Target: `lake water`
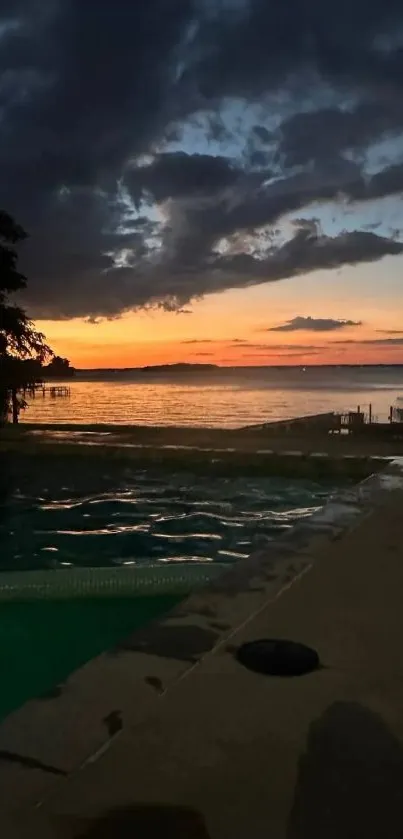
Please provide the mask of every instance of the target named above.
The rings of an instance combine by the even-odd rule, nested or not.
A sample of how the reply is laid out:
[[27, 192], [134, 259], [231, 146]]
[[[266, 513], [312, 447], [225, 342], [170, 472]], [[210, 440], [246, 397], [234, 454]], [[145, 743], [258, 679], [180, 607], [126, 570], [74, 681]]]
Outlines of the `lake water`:
[[386, 420], [390, 405], [399, 404], [398, 400], [403, 398], [403, 367], [389, 368], [276, 368], [222, 369], [206, 374], [200, 372], [177, 375], [161, 375], [132, 372], [104, 375], [78, 374], [75, 379], [67, 383], [71, 389], [70, 397], [51, 398], [38, 395], [21, 417], [21, 421], [36, 423], [92, 423], [158, 425], [190, 425], [234, 428], [250, 424], [328, 411], [356, 410], [358, 403], [365, 412], [371, 402], [375, 416]]

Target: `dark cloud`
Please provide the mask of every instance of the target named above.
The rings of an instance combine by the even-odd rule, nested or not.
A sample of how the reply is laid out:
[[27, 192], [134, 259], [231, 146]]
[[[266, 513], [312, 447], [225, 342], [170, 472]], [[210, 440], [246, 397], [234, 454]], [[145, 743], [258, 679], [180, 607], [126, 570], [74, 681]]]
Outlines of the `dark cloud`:
[[[268, 353], [276, 347], [272, 347], [268, 344], [264, 344], [249, 342], [251, 343], [247, 342], [241, 346], [241, 349], [265, 351]], [[238, 345], [234, 344], [230, 344], [227, 346], [232, 348]]]
[[272, 358], [284, 359], [291, 358], [300, 358], [305, 355], [310, 356], [315, 356], [320, 354], [320, 350], [300, 350], [295, 352], [269, 353], [264, 354], [262, 353], [258, 353], [242, 354], [241, 358], [266, 358], [267, 360], [268, 355]]
[[403, 164], [393, 165], [387, 167], [382, 171], [375, 175], [368, 183], [368, 194], [363, 196], [365, 198], [372, 199], [400, 193], [403, 193]]
[[238, 348], [242, 350], [263, 350], [268, 352], [277, 351], [289, 351], [322, 350], [326, 348], [324, 345], [317, 345], [278, 343], [271, 343], [255, 342], [244, 339], [233, 339], [229, 341], [222, 339], [215, 341], [211, 339], [190, 340], [182, 341], [181, 344], [192, 345], [215, 343], [227, 348]]
[[[283, 343], [267, 344], [261, 343], [245, 342], [241, 349], [266, 350], [269, 352], [274, 351], [300, 351], [322, 350], [326, 348], [322, 345], [289, 344]], [[232, 343], [228, 346], [234, 346]]]
[[[252, 189], [247, 189], [230, 202], [227, 198], [221, 201], [216, 201], [209, 206], [188, 210], [187, 218], [190, 230], [194, 230], [198, 241], [203, 241], [205, 248], [211, 247], [214, 241], [224, 237], [229, 237], [239, 231], [247, 231], [252, 233], [258, 229], [269, 225], [274, 226], [282, 216], [308, 207], [318, 202], [337, 201], [341, 196], [351, 202], [370, 201], [403, 192], [403, 166], [394, 165], [369, 178], [364, 176], [359, 165], [339, 157], [328, 160], [325, 168], [319, 161], [313, 170], [286, 176], [264, 184], [265, 175], [255, 176], [255, 182]], [[260, 184], [255, 183], [259, 176]]]
[[[93, 320], [137, 307], [162, 306], [169, 311], [181, 311], [191, 299], [227, 288], [277, 280], [319, 269], [376, 260], [401, 251], [401, 243], [361, 230], [331, 238], [299, 228], [287, 242], [277, 242], [273, 231], [284, 215], [329, 201], [371, 201], [403, 191], [403, 167], [395, 160], [384, 159], [382, 170], [369, 179], [363, 167], [369, 145], [402, 130], [403, 53], [391, 38], [403, 30], [402, 0], [343, 0], [330, 6], [321, 0], [228, 0], [211, 4], [192, 0], [148, 0], [144, 3], [121, 0], [3, 0], [0, 4], [0, 205], [14, 214], [32, 236], [21, 250], [22, 267], [31, 281], [25, 298], [33, 315], [47, 317], [84, 316]], [[229, 128], [225, 117], [232, 96], [242, 105], [260, 106], [241, 145], [244, 127]], [[204, 154], [166, 148], [167, 137], [180, 146], [202, 116], [206, 125]], [[128, 214], [125, 189], [138, 204], [139, 217]], [[221, 144], [221, 154], [210, 153], [208, 141]]]
[[269, 132], [267, 128], [261, 125], [255, 125], [252, 130], [260, 142], [264, 144], [268, 143], [272, 140], [272, 136], [270, 132]]
[[403, 335], [403, 330], [390, 329], [388, 330], [375, 330], [379, 333], [385, 335]]
[[[317, 270], [331, 269], [346, 264], [353, 265], [363, 261], [375, 261], [386, 255], [397, 255], [403, 253], [403, 244], [369, 232], [359, 231], [342, 234], [336, 237], [329, 237], [313, 231], [306, 225], [298, 230], [294, 237], [281, 247], [268, 250], [264, 256], [259, 258], [246, 254], [224, 257], [217, 257], [210, 262], [210, 267], [216, 271], [233, 276], [233, 285], [246, 285], [258, 282], [271, 282]], [[214, 290], [213, 282], [209, 290]]]
[[327, 318], [319, 318], [296, 316], [295, 318], [281, 325], [269, 328], [267, 331], [274, 332], [285, 332], [304, 331], [325, 332], [339, 330], [348, 327], [355, 327], [363, 325], [361, 321]]
[[338, 158], [325, 172], [318, 167], [314, 171], [288, 175], [266, 184], [264, 173], [255, 176], [261, 183], [254, 183], [252, 188], [233, 196], [232, 200], [224, 199], [206, 208], [199, 208], [189, 216], [189, 223], [209, 242], [231, 235], [238, 231], [253, 231], [264, 226], [273, 225], [285, 214], [299, 210], [316, 202], [333, 200], [342, 192], [351, 199], [364, 198], [365, 187], [358, 165]]
[[283, 122], [278, 133], [280, 138], [278, 153], [286, 166], [295, 166], [307, 164], [311, 161], [328, 161], [346, 151], [351, 150], [361, 152], [372, 142], [399, 129], [403, 129], [403, 115], [400, 107], [395, 106], [387, 100], [382, 102], [364, 102], [352, 108], [328, 108], [295, 114]]
[[370, 223], [363, 225], [363, 229], [366, 230], [373, 231], [380, 228], [382, 223], [383, 222], [380, 221], [376, 222]]
[[292, 73], [299, 74], [298, 82], [301, 86], [303, 73], [312, 78], [316, 71], [328, 84], [361, 87], [368, 90], [376, 84], [388, 85], [393, 91], [401, 86], [402, 76], [399, 58], [392, 52], [381, 52], [374, 43], [377, 36], [395, 31], [401, 24], [402, 14], [399, 0], [389, 0], [384, 4], [378, 0], [342, 0], [339, 4], [325, 5], [319, 0], [289, 0], [280, 6], [275, 0], [251, 0], [242, 4], [242, 12], [236, 16], [228, 14], [225, 19], [218, 14], [212, 16], [202, 33], [205, 49], [186, 74], [189, 80], [197, 80], [205, 98], [220, 95], [257, 97], [281, 86]]
[[384, 347], [392, 346], [396, 346], [403, 345], [403, 337], [399, 338], [372, 339], [358, 340], [350, 339], [343, 341], [336, 341], [332, 343], [339, 344], [354, 344], [367, 345], [386, 346]]
[[233, 185], [240, 176], [239, 170], [226, 157], [197, 154], [190, 155], [182, 152], [158, 154], [149, 165], [138, 165], [134, 167], [126, 174], [125, 183], [134, 201], [139, 204], [141, 199], [150, 196], [157, 202], [162, 202], [169, 198], [182, 198], [196, 196], [213, 195]]
[[190, 345], [195, 344], [200, 344], [213, 343], [213, 339], [191, 339], [182, 341], [181, 340], [181, 344], [186, 344]]

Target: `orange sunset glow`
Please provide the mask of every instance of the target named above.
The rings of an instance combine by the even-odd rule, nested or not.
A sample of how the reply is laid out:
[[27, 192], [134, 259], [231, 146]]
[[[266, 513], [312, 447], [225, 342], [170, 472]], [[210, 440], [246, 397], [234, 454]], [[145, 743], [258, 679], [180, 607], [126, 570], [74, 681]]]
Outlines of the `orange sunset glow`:
[[208, 3], [167, 0], [84, 2], [42, 0], [43, 14], [37, 23], [30, 3], [0, 4], [0, 31], [5, 77], [1, 113], [5, 139], [0, 149], [3, 205], [27, 234], [17, 237], [19, 266], [28, 283], [18, 299], [56, 354], [67, 358], [75, 368], [128, 368], [189, 362], [227, 366], [403, 364], [403, 204], [403, 125], [401, 107], [403, 5], [396, 0], [347, 2], [344, 9], [315, 0], [287, 0], [281, 14], [275, 16], [269, 0], [212, 0]]
[[[287, 281], [212, 295], [194, 303], [186, 315], [155, 310], [126, 313], [119, 318], [91, 323], [83, 319], [59, 321], [38, 321], [37, 325], [45, 334], [57, 354], [68, 357], [76, 368], [103, 368], [135, 367], [183, 362], [216, 364], [224, 366], [238, 366], [401, 363], [403, 359], [403, 333], [399, 307], [386, 296], [380, 297], [379, 293], [360, 298], [363, 279], [375, 281], [380, 267], [364, 266], [357, 269], [344, 268], [339, 276], [336, 288], [331, 271]], [[347, 318], [360, 325], [325, 331], [310, 328], [291, 331], [270, 331], [300, 315], [316, 320], [328, 317], [329, 312], [341, 319]], [[393, 283], [398, 279], [400, 259], [383, 260], [389, 281]], [[403, 296], [399, 289], [402, 311]]]

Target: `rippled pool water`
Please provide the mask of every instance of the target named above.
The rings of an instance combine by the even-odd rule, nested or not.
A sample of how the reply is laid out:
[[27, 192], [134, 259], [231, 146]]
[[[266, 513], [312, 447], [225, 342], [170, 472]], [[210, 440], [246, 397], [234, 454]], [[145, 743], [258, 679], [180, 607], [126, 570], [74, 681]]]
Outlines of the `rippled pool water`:
[[291, 528], [299, 519], [309, 516], [322, 505], [335, 487], [331, 484], [318, 484], [311, 481], [268, 478], [214, 478], [187, 474], [161, 475], [126, 469], [114, 475], [98, 475], [96, 485], [89, 477], [74, 475], [58, 483], [56, 478], [36, 477], [31, 487], [24, 482], [15, 486], [9, 499], [7, 514], [3, 520], [3, 542], [0, 562], [3, 570], [53, 567], [205, 561], [233, 562], [245, 558], [281, 531]]
[[[0, 477], [0, 571], [87, 566], [109, 566], [187, 562], [237, 562], [300, 519], [310, 515], [323, 504], [336, 487], [331, 482], [319, 484], [311, 481], [267, 478], [230, 478], [146, 472], [104, 461], [101, 457], [94, 460], [45, 458], [16, 462], [14, 457]], [[0, 671], [4, 676], [0, 698], [0, 719], [28, 699], [54, 690], [77, 668], [94, 656], [115, 645], [134, 630], [171, 609], [182, 598], [178, 595], [121, 597], [117, 600], [106, 593], [105, 598], [77, 600], [0, 603]]]

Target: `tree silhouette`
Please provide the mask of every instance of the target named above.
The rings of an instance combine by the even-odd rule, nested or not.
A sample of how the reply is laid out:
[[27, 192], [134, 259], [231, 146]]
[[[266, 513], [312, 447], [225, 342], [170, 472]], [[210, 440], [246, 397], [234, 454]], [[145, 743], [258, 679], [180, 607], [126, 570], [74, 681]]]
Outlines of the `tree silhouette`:
[[44, 368], [44, 373], [48, 376], [64, 378], [74, 375], [75, 369], [71, 367], [68, 359], [55, 355], [52, 359], [50, 363]]
[[11, 411], [13, 423], [18, 422], [19, 412], [25, 405], [20, 393], [40, 381], [41, 366], [45, 360], [53, 356], [53, 352], [46, 343], [44, 335], [35, 330], [34, 326], [22, 308], [10, 302], [10, 295], [26, 288], [27, 278], [18, 271], [16, 245], [27, 237], [27, 233], [8, 213], [0, 210], [0, 422], [6, 422]]

